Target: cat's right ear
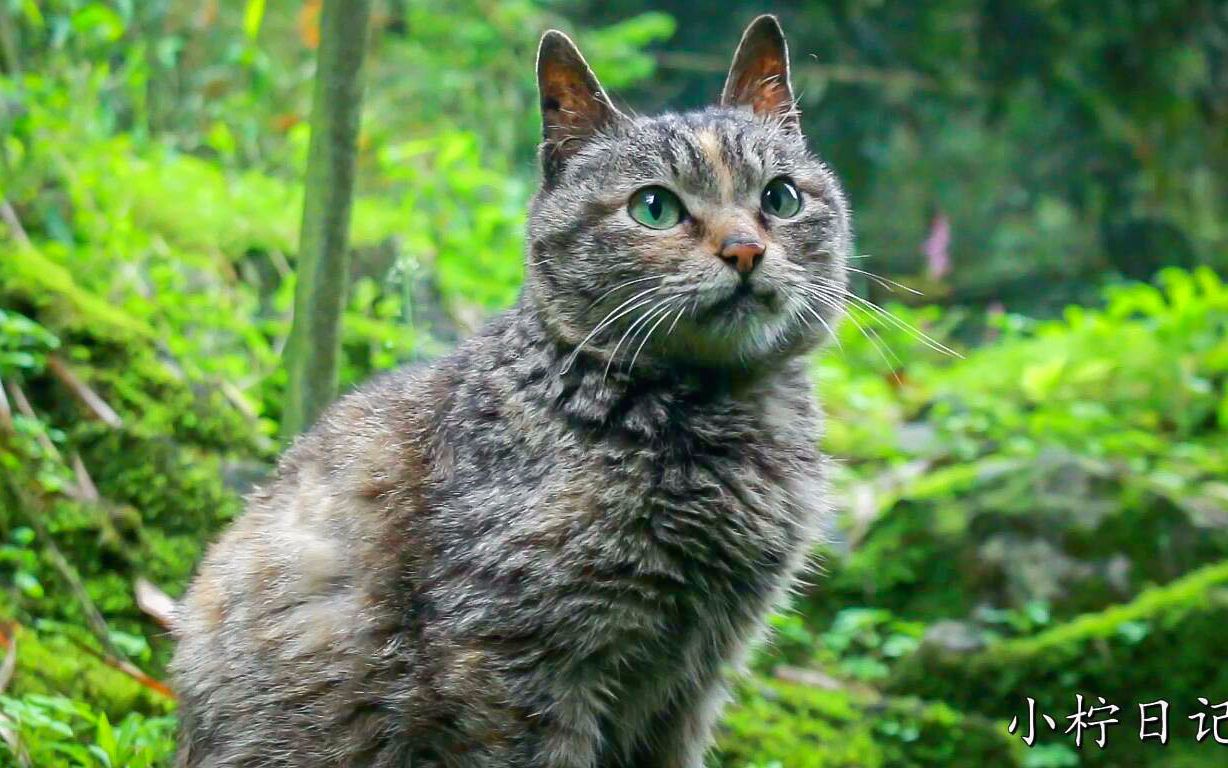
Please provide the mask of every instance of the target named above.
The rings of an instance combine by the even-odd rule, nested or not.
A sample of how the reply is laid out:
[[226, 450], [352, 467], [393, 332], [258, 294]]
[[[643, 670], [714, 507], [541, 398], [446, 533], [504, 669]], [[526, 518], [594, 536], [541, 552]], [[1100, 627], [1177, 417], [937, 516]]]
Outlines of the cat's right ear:
[[558, 173], [569, 158], [592, 136], [625, 119], [609, 98], [574, 43], [562, 32], [550, 29], [541, 38], [537, 61], [537, 76], [543, 124], [543, 142], [541, 153], [544, 177], [548, 180]]
[[723, 90], [720, 103], [725, 106], [750, 108], [755, 114], [780, 120], [784, 126], [798, 129], [798, 112], [791, 85], [788, 49], [782, 29], [773, 15], [760, 15], [746, 29], [737, 50]]

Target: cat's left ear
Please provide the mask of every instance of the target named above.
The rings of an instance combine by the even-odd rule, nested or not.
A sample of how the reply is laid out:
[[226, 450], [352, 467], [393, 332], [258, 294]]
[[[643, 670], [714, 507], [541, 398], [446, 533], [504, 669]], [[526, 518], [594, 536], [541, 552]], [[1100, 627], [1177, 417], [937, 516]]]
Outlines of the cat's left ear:
[[543, 34], [538, 51], [537, 74], [543, 124], [542, 164], [546, 179], [552, 177], [586, 140], [626, 118], [612, 103], [574, 43], [562, 32], [551, 30]]
[[770, 15], [760, 15], [746, 29], [737, 50], [721, 96], [721, 106], [748, 107], [758, 115], [778, 118], [791, 128], [798, 129], [798, 112], [791, 85], [787, 44], [782, 30], [776, 18]]

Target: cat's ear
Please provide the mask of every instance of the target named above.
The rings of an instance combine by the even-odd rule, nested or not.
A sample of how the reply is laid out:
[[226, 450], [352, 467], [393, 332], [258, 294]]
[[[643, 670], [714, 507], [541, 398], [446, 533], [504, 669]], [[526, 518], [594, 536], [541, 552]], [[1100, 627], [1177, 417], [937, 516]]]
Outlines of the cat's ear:
[[546, 178], [553, 176], [571, 155], [590, 137], [626, 119], [612, 103], [574, 43], [562, 32], [550, 29], [541, 38], [537, 61], [537, 76], [543, 124], [542, 162]]
[[721, 96], [721, 106], [748, 107], [757, 115], [778, 118], [791, 128], [798, 128], [798, 112], [791, 85], [787, 44], [782, 30], [776, 18], [770, 15], [761, 15], [751, 22], [745, 31], [738, 47]]

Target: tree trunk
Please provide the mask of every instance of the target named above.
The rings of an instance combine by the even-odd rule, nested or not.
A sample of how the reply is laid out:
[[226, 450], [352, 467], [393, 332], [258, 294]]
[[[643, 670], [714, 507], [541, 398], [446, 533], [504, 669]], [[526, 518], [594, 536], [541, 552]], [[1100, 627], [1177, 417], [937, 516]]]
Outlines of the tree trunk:
[[288, 374], [288, 389], [281, 431], [287, 439], [309, 428], [336, 395], [340, 341], [340, 322], [345, 300], [348, 269], [348, 233], [352, 204], [356, 149], [362, 92], [360, 74], [366, 43], [371, 0], [322, 0], [318, 60], [311, 119], [311, 132], [299, 253], [293, 324], [285, 355]]

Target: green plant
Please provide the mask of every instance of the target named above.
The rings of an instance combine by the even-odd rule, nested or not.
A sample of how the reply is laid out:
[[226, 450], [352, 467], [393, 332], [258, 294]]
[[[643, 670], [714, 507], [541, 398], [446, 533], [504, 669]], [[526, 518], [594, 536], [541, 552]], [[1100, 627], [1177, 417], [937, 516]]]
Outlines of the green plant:
[[30, 694], [19, 698], [0, 696], [0, 731], [4, 737], [1, 742], [11, 758], [24, 760], [24, 764], [50, 768], [147, 768], [169, 765], [174, 751], [174, 719], [169, 717], [149, 717], [130, 713], [113, 726], [106, 714], [95, 711], [86, 703], [57, 696]]

